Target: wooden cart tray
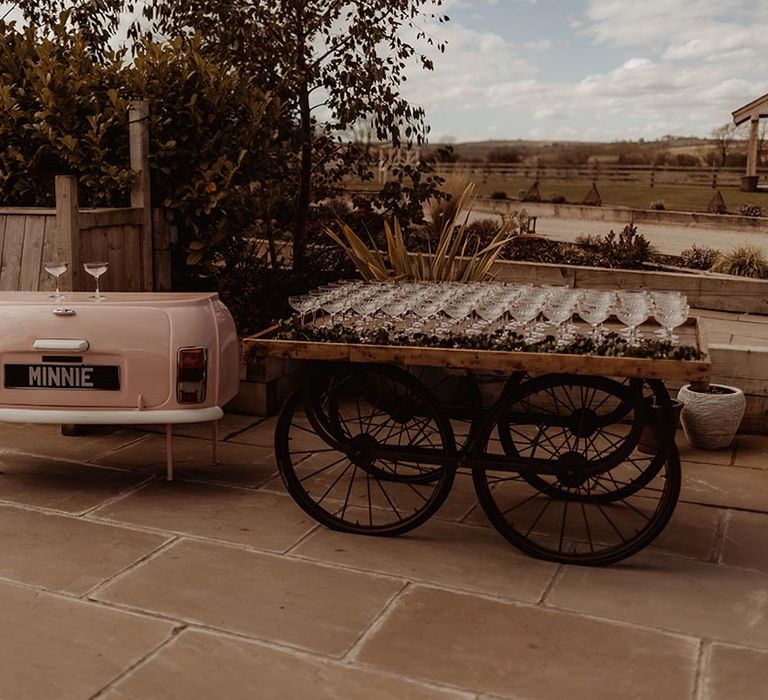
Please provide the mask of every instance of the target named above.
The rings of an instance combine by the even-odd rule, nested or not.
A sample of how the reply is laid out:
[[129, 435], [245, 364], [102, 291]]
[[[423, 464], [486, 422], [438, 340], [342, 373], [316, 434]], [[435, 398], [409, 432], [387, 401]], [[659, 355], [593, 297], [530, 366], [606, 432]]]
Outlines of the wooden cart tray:
[[438, 367], [483, 372], [510, 374], [519, 371], [541, 374], [556, 373], [685, 381], [697, 384], [708, 384], [711, 374], [711, 365], [706, 340], [699, 319], [691, 318], [676, 331], [682, 344], [697, 347], [705, 356], [700, 360], [675, 360], [534, 352], [436, 348], [413, 346], [394, 346], [334, 343], [330, 342], [279, 340], [274, 337], [277, 331], [275, 327], [244, 340], [244, 349], [257, 355], [289, 359]]

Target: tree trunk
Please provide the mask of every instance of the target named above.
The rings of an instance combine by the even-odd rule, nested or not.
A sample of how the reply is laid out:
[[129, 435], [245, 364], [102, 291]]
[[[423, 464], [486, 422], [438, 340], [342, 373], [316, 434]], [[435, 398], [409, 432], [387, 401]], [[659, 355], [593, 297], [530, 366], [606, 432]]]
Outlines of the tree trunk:
[[306, 59], [307, 39], [304, 22], [304, 8], [302, 2], [297, 2], [296, 29], [298, 55], [299, 81], [297, 88], [299, 104], [301, 145], [300, 172], [293, 232], [293, 271], [299, 270], [304, 266], [306, 249], [306, 232], [311, 196], [311, 183], [313, 148], [313, 140], [308, 70]]
[[306, 232], [311, 196], [311, 182], [313, 147], [313, 139], [309, 93], [307, 83], [303, 82], [299, 92], [301, 143], [300, 175], [293, 231], [293, 270], [300, 269], [305, 260], [306, 238]]

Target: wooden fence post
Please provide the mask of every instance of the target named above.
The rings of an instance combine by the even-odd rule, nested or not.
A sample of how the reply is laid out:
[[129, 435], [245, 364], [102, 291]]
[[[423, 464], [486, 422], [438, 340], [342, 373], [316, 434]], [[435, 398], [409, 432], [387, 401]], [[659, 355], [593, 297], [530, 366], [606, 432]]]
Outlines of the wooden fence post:
[[162, 292], [171, 291], [172, 286], [170, 228], [170, 223], [165, 215], [165, 210], [155, 208], [153, 212], [154, 250], [154, 269], [155, 291]]
[[154, 291], [153, 226], [151, 203], [151, 187], [149, 163], [149, 127], [148, 123], [149, 105], [146, 101], [137, 100], [130, 103], [129, 112], [129, 136], [130, 162], [132, 170], [137, 173], [131, 191], [131, 207], [142, 209], [140, 238], [141, 256], [141, 288], [145, 291]]
[[80, 267], [80, 231], [77, 177], [73, 176], [55, 176], [55, 202], [56, 206], [55, 245], [56, 255], [62, 260], [68, 262], [69, 268], [60, 281], [60, 290], [73, 291], [80, 289], [81, 272]]

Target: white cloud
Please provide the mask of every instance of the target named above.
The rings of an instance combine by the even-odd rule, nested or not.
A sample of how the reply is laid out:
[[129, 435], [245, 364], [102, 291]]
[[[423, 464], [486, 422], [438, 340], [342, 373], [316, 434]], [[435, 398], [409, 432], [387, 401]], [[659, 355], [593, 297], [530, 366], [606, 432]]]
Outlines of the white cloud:
[[[502, 27], [495, 33], [480, 33], [452, 21], [444, 31], [448, 44], [446, 55], [436, 58], [437, 71], [432, 75], [415, 77], [409, 96], [434, 112], [440, 129], [453, 131], [459, 137], [481, 137], [488, 129], [487, 123], [453, 125], [461, 121], [460, 114], [468, 111], [507, 126], [510, 138], [528, 136], [598, 138], [656, 137], [666, 133], [707, 134], [714, 127], [727, 121], [732, 110], [768, 91], [768, 76], [762, 69], [768, 50], [768, 0], [647, 0], [631, 3], [626, 0], [589, 0], [582, 15], [565, 17], [576, 42], [590, 40], [606, 57], [604, 69], [567, 82], [551, 72], [543, 79], [537, 67], [540, 51], [547, 51], [549, 56], [568, 58], [559, 36], [556, 44], [542, 26], [539, 38], [516, 44], [504, 37]], [[486, 5], [486, 16], [491, 16], [487, 0], [451, 0], [452, 4], [474, 9]], [[615, 64], [617, 53], [623, 57]]]
[[435, 72], [413, 71], [404, 91], [408, 97], [430, 109], [449, 103], [459, 109], [463, 106], [472, 107], [481, 105], [489, 87], [499, 80], [511, 75], [532, 74], [537, 70], [533, 64], [521, 56], [517, 47], [496, 33], [475, 31], [455, 22], [434, 27], [431, 32], [447, 42], [446, 54], [435, 53]]

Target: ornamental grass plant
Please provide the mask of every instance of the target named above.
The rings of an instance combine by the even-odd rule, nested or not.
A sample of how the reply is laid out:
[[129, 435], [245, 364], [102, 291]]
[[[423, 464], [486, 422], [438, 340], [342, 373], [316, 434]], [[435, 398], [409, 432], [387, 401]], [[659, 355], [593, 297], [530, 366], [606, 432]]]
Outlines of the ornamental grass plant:
[[768, 279], [768, 259], [762, 249], [755, 246], [740, 246], [728, 253], [721, 254], [711, 268], [713, 272], [758, 279]]
[[326, 234], [347, 253], [365, 280], [370, 281], [404, 280], [415, 281], [481, 281], [490, 277], [491, 269], [505, 247], [518, 235], [512, 221], [502, 221], [497, 232], [489, 243], [484, 244], [468, 236], [469, 220], [478, 189], [474, 183], [469, 183], [450, 207], [439, 206], [441, 217], [432, 219], [436, 235], [434, 250], [430, 242], [427, 252], [411, 252], [405, 240], [404, 232], [398, 220], [384, 223], [385, 251], [380, 250], [372, 240], [367, 245], [348, 224], [341, 221], [337, 230], [326, 228]]

